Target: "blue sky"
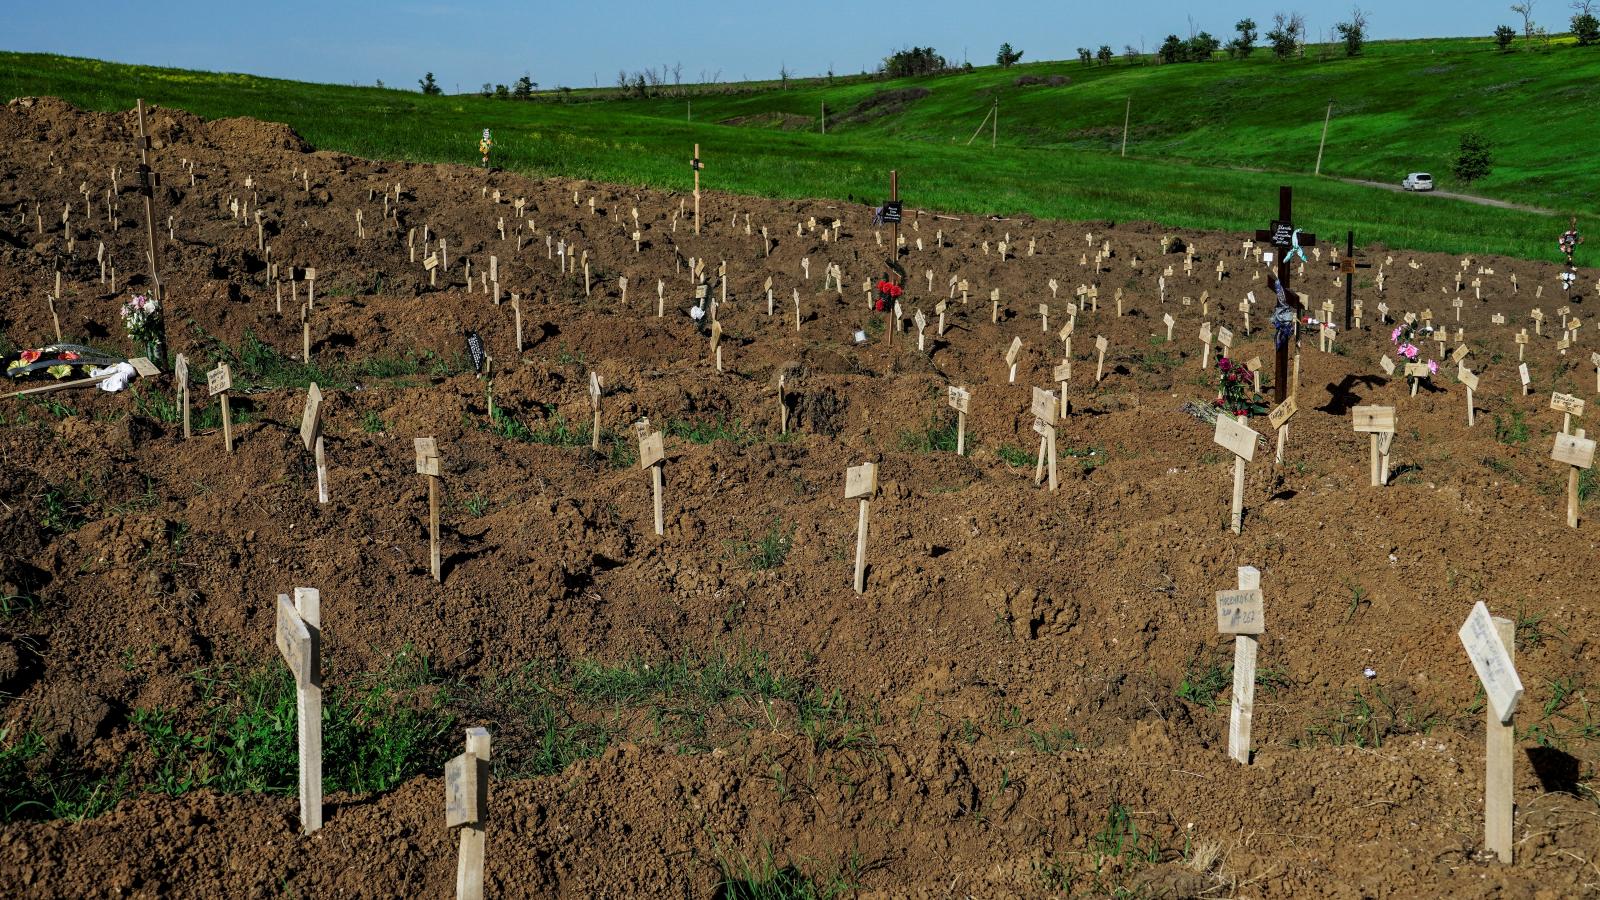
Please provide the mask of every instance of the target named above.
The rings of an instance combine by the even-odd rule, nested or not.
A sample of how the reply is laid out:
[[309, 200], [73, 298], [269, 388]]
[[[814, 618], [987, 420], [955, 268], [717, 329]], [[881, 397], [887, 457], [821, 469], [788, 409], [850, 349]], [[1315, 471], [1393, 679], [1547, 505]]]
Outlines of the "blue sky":
[[[1344, 3], [1263, 6], [1149, 0], [1131, 7], [1115, 2], [924, 0], [917, 3], [851, 0], [648, 2], [641, 0], [524, 0], [421, 0], [417, 2], [158, 0], [151, 2], [16, 2], [5, 13], [0, 49], [50, 52], [138, 63], [343, 83], [384, 83], [414, 89], [424, 70], [432, 70], [446, 91], [473, 89], [485, 81], [510, 83], [525, 71], [543, 87], [611, 85], [619, 71], [682, 64], [682, 80], [774, 78], [782, 64], [798, 75], [860, 72], [899, 46], [932, 46], [954, 60], [990, 63], [1003, 40], [1026, 51], [1025, 60], [1074, 58], [1076, 46], [1140, 44], [1153, 51], [1168, 32], [1187, 36], [1190, 15], [1198, 27], [1227, 40], [1238, 18], [1253, 17], [1264, 32], [1275, 9], [1302, 9], [1313, 40], [1349, 13]], [[1505, 0], [1458, 0], [1451, 2], [1368, 3], [1373, 38], [1490, 34], [1496, 24], [1522, 25]], [[1553, 32], [1564, 30], [1570, 13], [1564, 0], [1542, 0], [1535, 17]]]

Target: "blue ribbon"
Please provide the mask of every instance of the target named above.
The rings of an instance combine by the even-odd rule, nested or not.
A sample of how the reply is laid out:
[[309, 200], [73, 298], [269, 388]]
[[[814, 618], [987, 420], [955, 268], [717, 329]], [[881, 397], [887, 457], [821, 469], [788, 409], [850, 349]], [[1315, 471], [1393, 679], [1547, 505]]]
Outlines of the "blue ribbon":
[[1293, 230], [1291, 237], [1291, 247], [1285, 258], [1285, 262], [1292, 261], [1297, 255], [1302, 262], [1307, 261], [1304, 251], [1299, 242], [1299, 236], [1302, 230], [1297, 228]]

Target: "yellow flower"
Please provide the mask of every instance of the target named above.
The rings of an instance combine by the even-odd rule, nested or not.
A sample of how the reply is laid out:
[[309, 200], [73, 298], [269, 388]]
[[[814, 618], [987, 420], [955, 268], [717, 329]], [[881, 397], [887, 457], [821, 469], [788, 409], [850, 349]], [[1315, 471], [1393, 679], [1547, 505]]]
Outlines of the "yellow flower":
[[72, 369], [70, 365], [56, 365], [48, 368], [46, 371], [53, 376], [58, 379], [64, 378], [71, 373]]

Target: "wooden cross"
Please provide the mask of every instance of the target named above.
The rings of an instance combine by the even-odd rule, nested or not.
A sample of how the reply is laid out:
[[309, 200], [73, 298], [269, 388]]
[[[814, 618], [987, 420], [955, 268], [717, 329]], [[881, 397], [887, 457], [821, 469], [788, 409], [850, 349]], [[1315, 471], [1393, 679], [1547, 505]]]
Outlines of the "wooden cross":
[[695, 233], [699, 236], [701, 227], [700, 216], [700, 172], [703, 167], [703, 163], [700, 158], [700, 150], [699, 145], [695, 143], [693, 157], [691, 162], [694, 178], [694, 187], [693, 192], [695, 207]]
[[1353, 235], [1353, 231], [1347, 231], [1347, 250], [1339, 262], [1340, 270], [1344, 277], [1346, 297], [1344, 327], [1348, 332], [1353, 326], [1352, 322], [1354, 305], [1353, 300], [1353, 283], [1356, 270], [1362, 268], [1370, 268], [1371, 264], [1360, 260], [1355, 256]]
[[1242, 764], [1249, 766], [1256, 667], [1260, 636], [1264, 631], [1264, 600], [1260, 587], [1260, 572], [1255, 566], [1244, 566], [1237, 569], [1237, 590], [1216, 592], [1216, 602], [1219, 633], [1235, 635], [1234, 679], [1230, 718], [1228, 756]]
[[492, 739], [487, 729], [477, 727], [466, 730], [466, 752], [448, 761], [445, 766], [446, 786], [446, 827], [461, 826], [457, 876], [457, 900], [482, 900], [485, 862], [485, 839], [484, 828], [487, 818], [487, 801]]
[[[1255, 231], [1256, 240], [1270, 243], [1275, 249], [1275, 259], [1278, 281], [1284, 291], [1289, 306], [1295, 310], [1297, 320], [1303, 309], [1291, 287], [1290, 272], [1287, 254], [1294, 244], [1294, 232], [1292, 202], [1292, 187], [1280, 186], [1278, 218], [1270, 223], [1269, 228]], [[1287, 344], [1276, 348], [1274, 384], [1275, 402], [1281, 403], [1288, 397], [1288, 369], [1289, 349]], [[1298, 237], [1299, 247], [1316, 247], [1316, 235], [1302, 232]]]
[[276, 605], [275, 643], [294, 676], [296, 692], [299, 774], [298, 790], [303, 833], [310, 834], [320, 829], [323, 823], [322, 790], [322, 717], [320, 655], [320, 593], [316, 589], [296, 587], [292, 603], [288, 594], [278, 594]]

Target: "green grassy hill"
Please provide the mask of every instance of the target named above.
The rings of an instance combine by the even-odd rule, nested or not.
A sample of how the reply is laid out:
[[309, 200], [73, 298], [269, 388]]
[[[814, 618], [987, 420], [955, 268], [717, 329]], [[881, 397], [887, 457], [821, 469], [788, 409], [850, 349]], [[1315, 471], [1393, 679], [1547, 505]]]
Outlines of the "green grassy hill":
[[[1448, 190], [1455, 146], [1463, 130], [1479, 130], [1495, 144], [1495, 173], [1471, 186], [1473, 193], [1591, 217], [1599, 214], [1600, 162], [1586, 147], [1584, 124], [1600, 100], [1600, 50], [1558, 43], [1544, 52], [1497, 53], [1487, 39], [1372, 43], [1364, 57], [1275, 61], [1263, 50], [1248, 60], [1158, 66], [1053, 62], [902, 80], [843, 79], [689, 88], [693, 96], [630, 98], [615, 90], [555, 92], [527, 102], [329, 85], [118, 64], [48, 55], [0, 53], [0, 90], [9, 95], [52, 94], [93, 110], [127, 109], [137, 97], [212, 117], [243, 115], [288, 123], [315, 146], [376, 158], [473, 163], [478, 129], [495, 128], [498, 164], [517, 171], [685, 188], [691, 144], [702, 144], [707, 188], [774, 196], [882, 199], [890, 167], [900, 169], [906, 202], [960, 212], [1034, 215], [1076, 219], [1155, 220], [1175, 228], [1261, 228], [1276, 210], [1276, 184], [1294, 184], [1301, 223], [1328, 236], [1353, 227], [1359, 241], [1451, 252], [1494, 252], [1546, 258], [1563, 221], [1525, 212], [1485, 208], [1439, 197], [1396, 194], [1311, 175], [1327, 100], [1336, 99], [1323, 175], [1396, 182], [1409, 170], [1431, 170]], [[998, 148], [988, 147], [988, 131], [969, 146], [966, 141], [998, 98]], [[1123, 111], [1133, 98], [1129, 159], [1119, 158]], [[830, 133], [818, 134], [816, 119], [825, 101]]]

